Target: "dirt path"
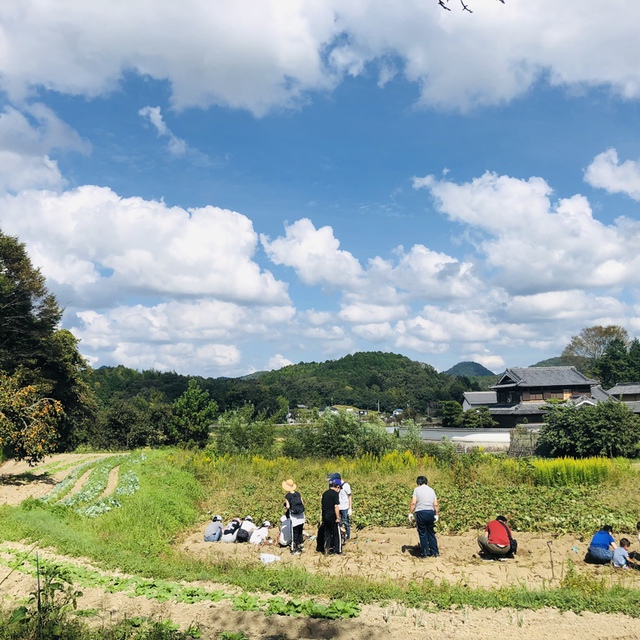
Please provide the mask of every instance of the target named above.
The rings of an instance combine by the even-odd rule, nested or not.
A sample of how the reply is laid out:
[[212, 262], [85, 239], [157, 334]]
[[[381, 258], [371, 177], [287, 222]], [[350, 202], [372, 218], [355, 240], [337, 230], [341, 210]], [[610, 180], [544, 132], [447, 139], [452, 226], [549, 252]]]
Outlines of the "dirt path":
[[117, 487], [119, 478], [119, 473], [120, 467], [119, 465], [113, 468], [112, 468], [109, 474], [107, 484], [99, 499], [106, 497], [114, 493]]
[[73, 467], [94, 460], [99, 460], [113, 454], [58, 454], [48, 458], [40, 464], [31, 467], [25, 462], [8, 461], [0, 465], [0, 504], [8, 504], [12, 506], [16, 506], [29, 497], [38, 498], [43, 496], [50, 492], [57, 483], [61, 481], [69, 474]]
[[570, 560], [578, 571], [584, 571], [604, 577], [607, 581], [640, 587], [640, 571], [615, 571], [608, 566], [586, 565], [583, 560], [588, 542], [570, 534], [561, 536], [516, 532], [520, 550], [515, 558], [500, 562], [485, 562], [477, 556], [477, 532], [470, 532], [457, 536], [439, 536], [440, 558], [415, 558], [413, 545], [418, 544], [415, 528], [370, 528], [359, 531], [356, 538], [346, 543], [343, 555], [326, 557], [315, 552], [315, 541], [307, 542], [305, 553], [292, 556], [287, 549], [273, 548], [265, 549], [246, 544], [204, 543], [203, 528], [188, 535], [178, 547], [188, 555], [206, 559], [234, 558], [259, 561], [259, 553], [267, 550], [282, 557], [280, 563], [304, 566], [308, 571], [338, 576], [347, 575], [373, 579], [416, 580], [431, 579], [437, 582], [446, 581], [476, 588], [496, 588], [504, 586], [525, 585], [530, 588], [543, 588], [559, 584], [567, 570]]
[[[217, 640], [222, 631], [244, 632], [251, 640], [281, 638], [288, 640], [303, 640], [335, 638], [341, 640], [379, 640], [404, 637], [409, 640], [423, 640], [431, 638], [447, 638], [483, 640], [495, 640], [497, 631], [501, 638], [519, 640], [572, 640], [577, 637], [593, 639], [622, 639], [635, 640], [640, 638], [640, 625], [637, 620], [621, 615], [584, 613], [579, 615], [548, 609], [534, 611], [462, 609], [432, 613], [394, 605], [384, 606], [365, 606], [357, 619], [333, 621], [265, 615], [259, 612], [234, 611], [229, 600], [188, 604], [169, 602], [160, 602], [142, 597], [130, 597], [122, 593], [112, 594], [96, 588], [81, 588], [84, 594], [78, 601], [79, 609], [96, 609], [100, 612], [97, 619], [106, 622], [132, 616], [144, 616], [162, 620], [170, 619], [185, 628], [195, 623], [201, 626], [203, 640]], [[2, 585], [3, 595], [10, 594], [13, 599], [25, 597], [35, 588], [35, 579], [15, 571]], [[42, 557], [91, 566], [87, 561], [64, 557], [46, 550], [41, 550]], [[233, 588], [211, 583], [198, 583], [202, 587], [233, 592]], [[0, 581], [10, 570], [0, 566]]]

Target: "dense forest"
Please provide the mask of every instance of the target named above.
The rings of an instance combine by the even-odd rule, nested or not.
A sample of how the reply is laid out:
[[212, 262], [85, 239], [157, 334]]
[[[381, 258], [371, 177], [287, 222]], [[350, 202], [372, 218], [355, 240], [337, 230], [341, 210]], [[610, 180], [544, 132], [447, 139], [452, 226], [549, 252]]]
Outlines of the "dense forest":
[[468, 378], [439, 373], [429, 365], [413, 361], [402, 355], [378, 352], [365, 352], [322, 363], [302, 363], [244, 378], [204, 378], [152, 371], [139, 372], [125, 367], [104, 367], [91, 372], [91, 383], [102, 405], [109, 405], [115, 400], [128, 400], [141, 396], [146, 398], [159, 393], [167, 402], [172, 402], [185, 391], [190, 379], [195, 379], [201, 388], [207, 391], [222, 411], [252, 404], [256, 412], [271, 416], [281, 411], [283, 404], [293, 407], [300, 405], [317, 408], [335, 404], [356, 406], [362, 409], [374, 409], [386, 412], [399, 408], [423, 414], [433, 408], [433, 403], [443, 400], [461, 400], [464, 391], [480, 387]]

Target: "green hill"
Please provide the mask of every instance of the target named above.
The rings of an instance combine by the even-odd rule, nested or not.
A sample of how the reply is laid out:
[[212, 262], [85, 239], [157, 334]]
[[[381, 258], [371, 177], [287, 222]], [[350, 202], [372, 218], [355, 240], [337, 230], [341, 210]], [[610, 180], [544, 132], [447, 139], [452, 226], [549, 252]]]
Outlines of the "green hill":
[[471, 361], [464, 361], [458, 363], [445, 372], [447, 375], [472, 377], [489, 376], [494, 376], [494, 373], [479, 363]]
[[[263, 372], [242, 378], [196, 378], [201, 387], [207, 390], [222, 411], [250, 404], [266, 415], [272, 415], [286, 406], [304, 405], [319, 408], [329, 405], [338, 404], [385, 411], [402, 408], [422, 413], [426, 412], [432, 402], [443, 400], [460, 400], [463, 392], [470, 388], [470, 381], [438, 372], [430, 365], [414, 361], [402, 355], [379, 352], [361, 352], [321, 363], [314, 362], [291, 365], [275, 371]], [[102, 403], [109, 404], [118, 399], [131, 399], [139, 396], [147, 398], [151, 394], [161, 395], [170, 403], [186, 389], [190, 376], [152, 371], [140, 372], [120, 366], [100, 368], [92, 373], [92, 381]]]

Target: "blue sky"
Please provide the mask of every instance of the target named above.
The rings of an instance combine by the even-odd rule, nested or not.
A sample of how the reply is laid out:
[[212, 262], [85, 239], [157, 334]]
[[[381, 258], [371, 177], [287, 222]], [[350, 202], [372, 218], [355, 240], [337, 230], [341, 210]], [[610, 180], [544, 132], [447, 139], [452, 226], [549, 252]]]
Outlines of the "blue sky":
[[585, 0], [579, 8], [550, 0], [470, 1], [471, 15], [450, 0], [450, 13], [433, 0], [262, 0], [165, 2], [132, 0], [116, 8], [113, 2], [6, 0], [0, 9], [0, 229], [21, 239], [65, 309], [63, 324], [80, 339], [80, 349], [94, 366], [119, 364], [211, 376], [235, 376], [303, 361], [323, 361], [365, 349], [396, 352], [445, 370], [460, 360], [475, 360], [496, 371], [558, 355], [574, 334], [593, 324], [621, 324], [634, 336], [639, 334], [640, 71], [636, 27], [640, 22], [640, 5], [629, 0], [611, 4]]

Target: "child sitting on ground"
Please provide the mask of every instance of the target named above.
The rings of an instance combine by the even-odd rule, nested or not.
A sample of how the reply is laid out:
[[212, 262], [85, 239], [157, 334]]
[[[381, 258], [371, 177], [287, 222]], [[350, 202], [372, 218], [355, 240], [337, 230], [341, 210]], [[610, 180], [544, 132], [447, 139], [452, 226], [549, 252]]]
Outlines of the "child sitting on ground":
[[637, 568], [637, 565], [630, 560], [628, 550], [630, 546], [630, 541], [626, 538], [621, 538], [619, 545], [613, 552], [613, 564], [614, 568], [628, 569], [630, 567]]

